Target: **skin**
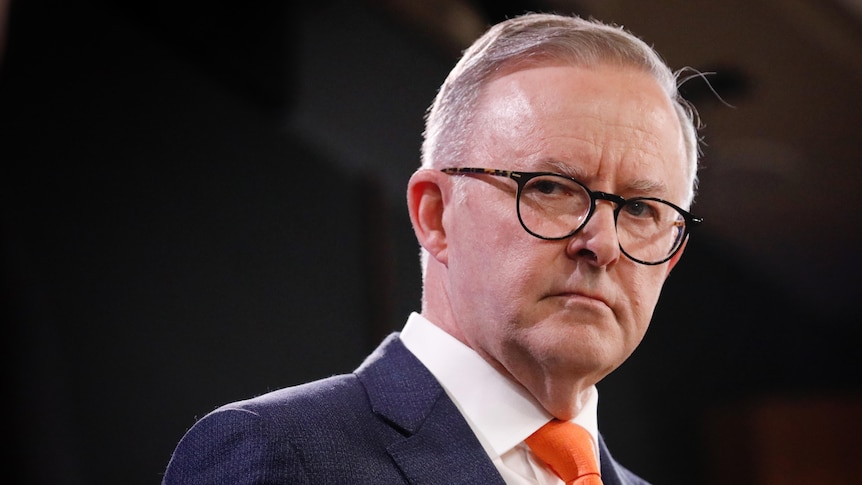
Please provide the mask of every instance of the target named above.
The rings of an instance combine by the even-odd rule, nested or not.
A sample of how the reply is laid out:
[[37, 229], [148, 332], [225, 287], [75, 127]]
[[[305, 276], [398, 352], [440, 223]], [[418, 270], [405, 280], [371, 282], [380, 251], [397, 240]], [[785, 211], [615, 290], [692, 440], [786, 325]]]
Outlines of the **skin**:
[[[552, 416], [569, 420], [581, 409], [589, 388], [624, 362], [640, 343], [648, 327], [664, 281], [684, 251], [680, 250], [670, 262], [655, 266], [638, 265], [620, 253], [610, 201], [599, 201], [595, 215], [579, 233], [563, 241], [545, 241], [525, 233], [516, 216], [514, 180], [477, 174], [463, 181], [461, 198], [452, 193], [456, 178], [432, 169], [421, 169], [412, 176], [408, 186], [408, 207], [418, 241], [429, 253], [424, 282], [423, 315], [477, 352], [494, 367], [525, 387]], [[685, 154], [679, 122], [667, 97], [650, 75], [629, 67], [606, 65], [589, 68], [564, 65], [547, 65], [515, 71], [494, 79], [485, 88], [472, 141], [472, 151], [461, 166], [530, 171], [553, 171], [573, 176], [594, 190], [616, 193], [625, 197], [654, 196], [680, 204], [686, 191]]]

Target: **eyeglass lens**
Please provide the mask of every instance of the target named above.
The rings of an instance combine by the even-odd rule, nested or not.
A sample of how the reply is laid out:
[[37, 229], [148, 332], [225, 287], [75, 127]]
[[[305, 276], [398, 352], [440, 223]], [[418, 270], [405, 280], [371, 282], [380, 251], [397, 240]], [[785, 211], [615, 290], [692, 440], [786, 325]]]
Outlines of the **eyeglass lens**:
[[[592, 197], [586, 188], [565, 177], [553, 175], [541, 175], [528, 180], [521, 189], [518, 201], [518, 214], [525, 229], [539, 237], [549, 239], [560, 239], [570, 236], [584, 225], [591, 211]], [[655, 263], [665, 260], [682, 243], [686, 220], [675, 208], [662, 201], [647, 199], [633, 199], [625, 202], [616, 212], [616, 227], [621, 249], [631, 258], [647, 263]]]

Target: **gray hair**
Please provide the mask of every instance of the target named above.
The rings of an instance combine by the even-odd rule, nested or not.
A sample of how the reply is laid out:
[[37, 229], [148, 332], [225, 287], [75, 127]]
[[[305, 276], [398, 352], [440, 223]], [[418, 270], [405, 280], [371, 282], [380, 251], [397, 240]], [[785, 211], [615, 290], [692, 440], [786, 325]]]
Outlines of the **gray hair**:
[[621, 28], [572, 16], [532, 13], [509, 19], [492, 27], [469, 47], [445, 80], [427, 112], [422, 154], [422, 166], [427, 168], [449, 166], [460, 163], [467, 154], [470, 130], [482, 89], [488, 82], [505, 73], [531, 66], [559, 62], [588, 67], [610, 63], [642, 69], [654, 77], [672, 102], [681, 126], [688, 160], [686, 175], [690, 183], [683, 207], [688, 208], [693, 200], [697, 185], [697, 171], [700, 152], [697, 134], [699, 123], [695, 109], [678, 93], [678, 72], [672, 72], [657, 53], [640, 39]]

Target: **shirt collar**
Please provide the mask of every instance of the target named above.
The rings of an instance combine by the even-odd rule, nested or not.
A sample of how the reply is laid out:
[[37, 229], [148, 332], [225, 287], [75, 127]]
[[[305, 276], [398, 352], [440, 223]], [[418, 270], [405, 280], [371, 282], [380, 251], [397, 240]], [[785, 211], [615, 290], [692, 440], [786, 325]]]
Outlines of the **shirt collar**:
[[[401, 341], [432, 373], [461, 412], [492, 460], [512, 449], [553, 418], [523, 387], [497, 371], [476, 352], [417, 313], [412, 313], [401, 333]], [[592, 385], [583, 409], [572, 421], [586, 428], [592, 436], [597, 450], [598, 436], [597, 414], [598, 392]]]

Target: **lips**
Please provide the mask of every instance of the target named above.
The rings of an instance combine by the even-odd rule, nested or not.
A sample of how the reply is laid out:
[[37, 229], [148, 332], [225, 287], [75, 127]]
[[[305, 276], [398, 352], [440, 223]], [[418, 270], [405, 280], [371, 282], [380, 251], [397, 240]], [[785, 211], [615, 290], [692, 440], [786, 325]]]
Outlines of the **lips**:
[[576, 300], [591, 300], [602, 304], [610, 308], [610, 305], [605, 297], [601, 294], [581, 291], [572, 291], [567, 290], [563, 291], [557, 292], [551, 294], [552, 297], [557, 297]]

